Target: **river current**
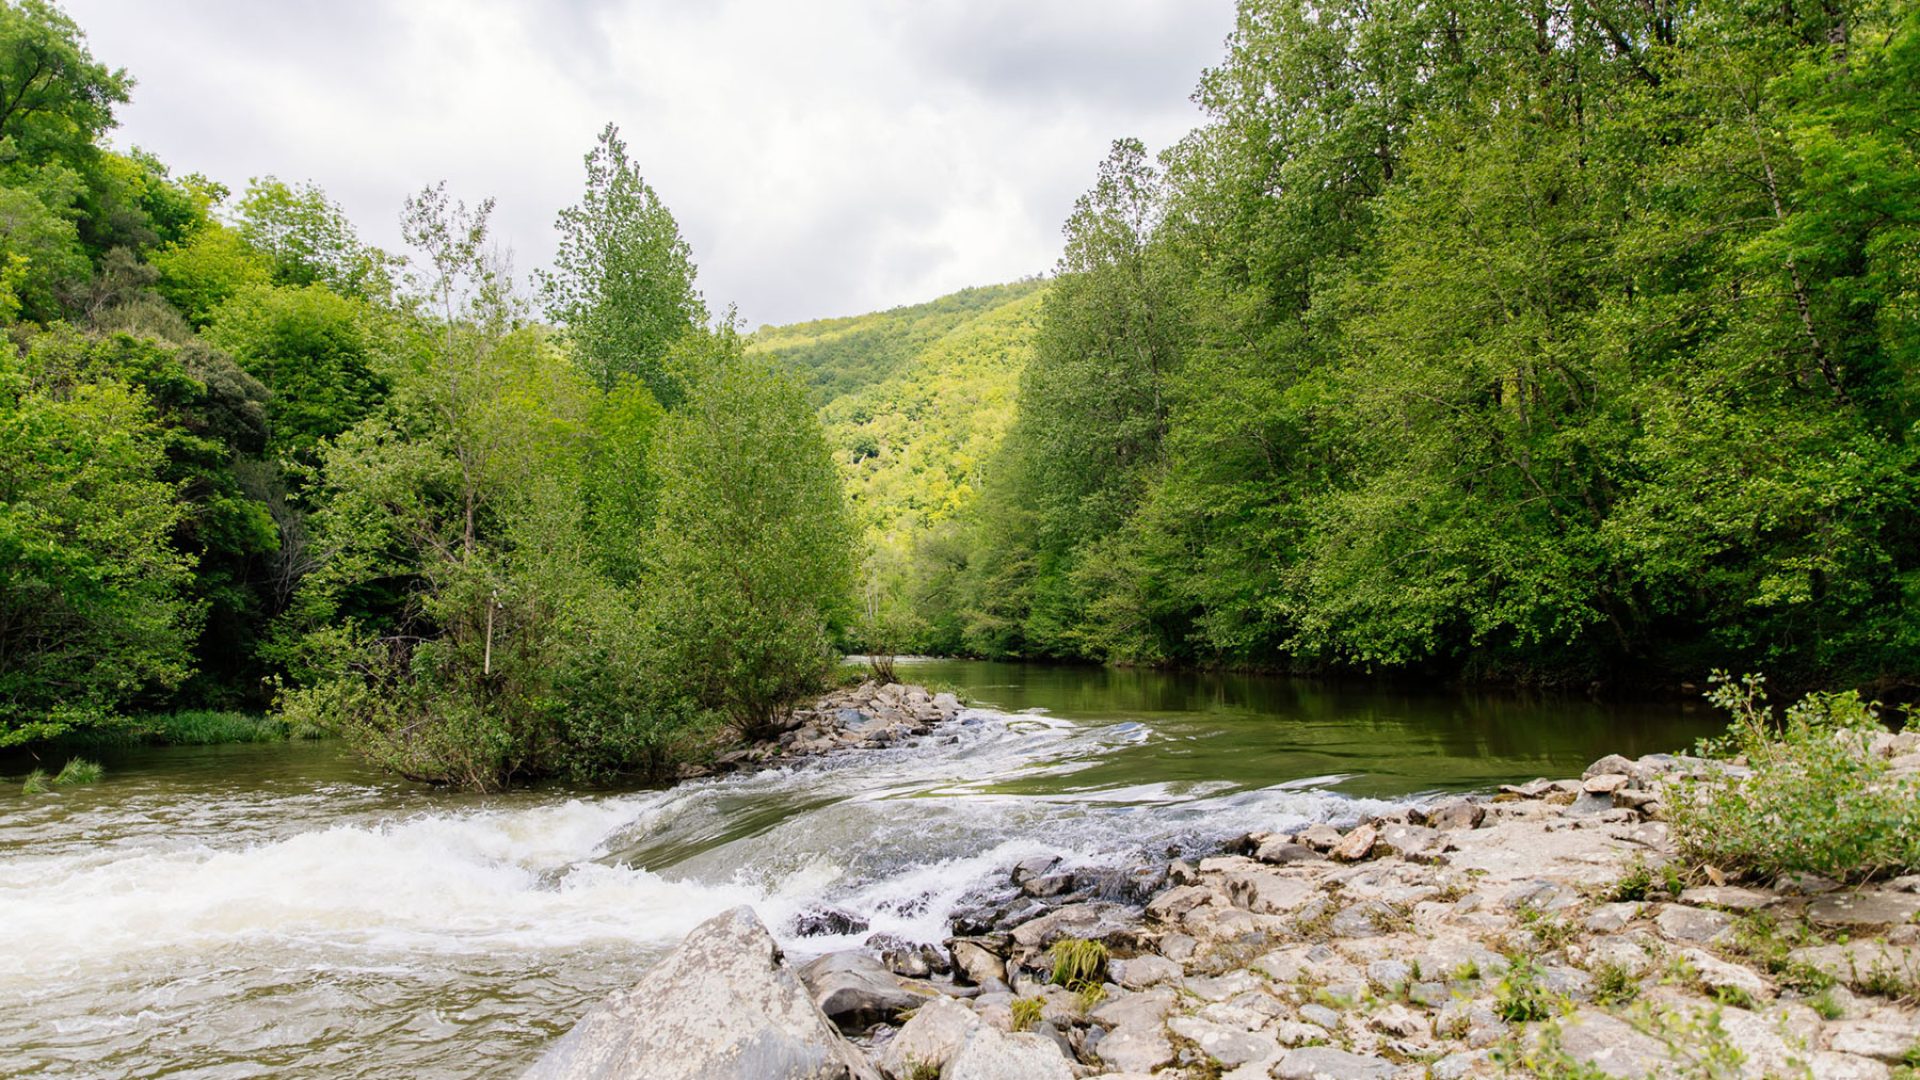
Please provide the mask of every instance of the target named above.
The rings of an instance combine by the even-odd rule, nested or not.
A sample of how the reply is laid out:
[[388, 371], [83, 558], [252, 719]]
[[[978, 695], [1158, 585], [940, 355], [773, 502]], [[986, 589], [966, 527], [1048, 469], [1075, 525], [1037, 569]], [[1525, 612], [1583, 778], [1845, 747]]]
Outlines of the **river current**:
[[[938, 943], [954, 908], [1026, 855], [1060, 853], [1072, 865], [1115, 865], [1143, 854], [1203, 850], [1235, 834], [1349, 820], [1414, 799], [1544, 775], [1571, 775], [1599, 754], [1681, 749], [1719, 725], [1703, 711], [1676, 706], [1602, 707], [1585, 701], [1330, 687], [1273, 679], [937, 661], [903, 667], [902, 677], [954, 688], [974, 704], [958, 722], [904, 746], [843, 754], [785, 769], [630, 792], [535, 790], [488, 798], [440, 794], [366, 770], [335, 743], [136, 750], [108, 756], [103, 784], [27, 798], [10, 775], [0, 796], [0, 1075], [418, 1077], [513, 1076], [599, 996], [628, 983], [696, 923], [735, 904], [752, 904], [796, 956], [853, 946], [874, 931]], [[794, 920], [826, 906], [858, 916], [870, 929], [842, 937], [797, 937]]]

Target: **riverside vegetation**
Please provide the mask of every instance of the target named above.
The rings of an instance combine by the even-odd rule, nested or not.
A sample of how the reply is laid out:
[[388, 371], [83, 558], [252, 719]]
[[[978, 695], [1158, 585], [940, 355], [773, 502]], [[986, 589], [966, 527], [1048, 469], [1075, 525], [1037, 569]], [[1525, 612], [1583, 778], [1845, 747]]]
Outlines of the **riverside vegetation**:
[[[237, 197], [203, 176], [174, 177], [154, 156], [105, 144], [133, 78], [94, 59], [78, 26], [45, 0], [0, 3], [0, 198], [0, 310], [11, 344], [0, 352], [0, 748], [126, 731], [186, 742], [322, 729], [343, 735], [371, 759], [408, 776], [484, 789], [531, 777], [657, 773], [724, 724], [756, 737], [781, 727], [794, 703], [825, 686], [852, 603], [856, 537], [823, 431], [801, 381], [744, 349], [729, 317], [711, 320], [678, 228], [609, 125], [587, 157], [584, 195], [560, 216], [557, 263], [523, 294], [489, 233], [490, 199], [470, 207], [430, 185], [404, 206], [405, 257], [370, 247], [318, 188], [260, 177]], [[235, 722], [230, 712], [268, 709], [271, 721]]]

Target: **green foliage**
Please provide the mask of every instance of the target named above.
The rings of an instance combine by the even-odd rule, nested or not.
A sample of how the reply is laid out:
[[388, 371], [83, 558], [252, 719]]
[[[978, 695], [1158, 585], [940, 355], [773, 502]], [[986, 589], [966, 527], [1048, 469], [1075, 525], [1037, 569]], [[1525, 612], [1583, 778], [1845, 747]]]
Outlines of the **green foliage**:
[[561, 237], [552, 273], [541, 276], [542, 294], [549, 317], [566, 328], [576, 361], [599, 388], [609, 391], [624, 378], [639, 379], [664, 406], [672, 407], [680, 401], [691, 373], [675, 369], [674, 343], [704, 326], [708, 313], [694, 285], [695, 272], [690, 252], [670, 211], [640, 175], [614, 125], [608, 124], [585, 159], [587, 186], [580, 203], [561, 211], [556, 225]]
[[1626, 968], [1614, 963], [1605, 963], [1593, 972], [1593, 986], [1592, 993], [1595, 1003], [1604, 1006], [1622, 1005], [1633, 1001], [1639, 994], [1639, 982]]
[[1041, 999], [1033, 997], [1020, 997], [1011, 1002], [1009, 1006], [1012, 1016], [1011, 1025], [1013, 1032], [1024, 1032], [1030, 1030], [1040, 1022], [1044, 1004]]
[[12, 0], [0, 5], [0, 143], [9, 158], [32, 162], [84, 156], [93, 150], [98, 139], [115, 125], [114, 106], [128, 102], [133, 81], [123, 69], [110, 69], [93, 59], [79, 27], [48, 0]]
[[1630, 863], [1626, 872], [1605, 896], [1611, 902], [1635, 902], [1647, 900], [1653, 891], [1654, 880], [1652, 871], [1643, 858], [1636, 856]]
[[47, 337], [23, 356], [0, 351], [0, 745], [13, 745], [114, 722], [118, 710], [146, 688], [176, 686], [187, 676], [187, 652], [201, 613], [187, 595], [192, 563], [168, 542], [183, 516], [172, 485], [163, 480], [167, 449], [148, 395], [109, 372], [70, 370], [60, 337]]
[[237, 229], [247, 248], [270, 264], [274, 282], [296, 288], [322, 286], [340, 296], [373, 302], [384, 301], [390, 294], [399, 260], [361, 241], [344, 211], [312, 183], [291, 186], [271, 176], [251, 181], [236, 207]]
[[46, 794], [52, 792], [52, 786], [47, 773], [43, 769], [35, 768], [27, 776], [22, 786], [22, 794], [28, 796]]
[[1107, 947], [1102, 942], [1062, 937], [1051, 946], [1048, 953], [1051, 970], [1050, 983], [1076, 991], [1088, 986], [1098, 986], [1104, 981], [1109, 955]]
[[152, 252], [148, 259], [159, 274], [157, 289], [197, 328], [210, 323], [221, 306], [238, 295], [270, 285], [274, 276], [273, 262], [249, 245], [238, 230], [213, 222], [185, 242]]
[[1767, 877], [1802, 871], [1843, 879], [1903, 873], [1920, 867], [1920, 781], [1890, 774], [1888, 763], [1873, 747], [1874, 736], [1884, 733], [1874, 707], [1853, 692], [1809, 695], [1776, 719], [1758, 675], [1735, 680], [1716, 672], [1711, 699], [1734, 716], [1727, 735], [1701, 748], [1704, 753], [1743, 760], [1749, 775], [1728, 775], [1671, 784], [1667, 803], [1675, 840], [1687, 859], [1737, 873]]
[[1516, 960], [1494, 988], [1493, 1007], [1497, 1016], [1510, 1023], [1523, 1023], [1548, 1019], [1564, 1011], [1567, 1005], [1565, 999], [1551, 992], [1540, 980], [1540, 972], [1531, 958], [1523, 957]]
[[239, 291], [214, 310], [205, 340], [229, 354], [271, 393], [267, 404], [274, 453], [311, 462], [321, 441], [338, 435], [372, 412], [386, 392], [385, 354], [390, 348], [378, 312], [319, 283], [296, 287], [252, 287]]
[[213, 745], [280, 741], [289, 737], [286, 725], [278, 719], [258, 714], [230, 711], [206, 710], [183, 710], [176, 712], [141, 718], [138, 726], [152, 739], [165, 745]]
[[691, 688], [695, 699], [752, 738], [778, 731], [795, 700], [824, 686], [838, 659], [832, 636], [851, 616], [855, 535], [838, 474], [804, 388], [764, 359], [744, 354], [729, 330], [706, 345], [688, 400], [663, 420], [651, 454], [650, 468], [662, 481], [650, 555], [654, 572], [647, 599], [664, 664]]
[[71, 786], [90, 785], [98, 782], [104, 777], [104, 770], [98, 763], [82, 758], [73, 758], [68, 760], [51, 782], [56, 786]]

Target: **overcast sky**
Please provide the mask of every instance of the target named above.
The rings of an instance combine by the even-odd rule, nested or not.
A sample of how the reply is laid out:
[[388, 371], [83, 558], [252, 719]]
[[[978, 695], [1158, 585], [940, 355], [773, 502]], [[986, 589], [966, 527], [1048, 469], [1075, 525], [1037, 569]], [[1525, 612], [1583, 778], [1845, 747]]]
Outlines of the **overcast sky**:
[[397, 249], [399, 204], [408, 192], [443, 178], [461, 198], [498, 197], [497, 230], [513, 247], [520, 276], [550, 258], [554, 212], [577, 198], [584, 154], [604, 122], [618, 123], [640, 168], [680, 220], [711, 308], [737, 303], [747, 327], [879, 309], [1050, 269], [1060, 247], [1059, 227], [1114, 137], [1133, 135], [1160, 149], [1199, 121], [1189, 96], [1202, 68], [1217, 61], [1233, 18], [1232, 0], [573, 0], [567, 4], [526, 0], [65, 0], [100, 61], [127, 68], [139, 81], [114, 142], [153, 150], [178, 173], [199, 171], [238, 190], [253, 175], [315, 181], [346, 208], [368, 240]]

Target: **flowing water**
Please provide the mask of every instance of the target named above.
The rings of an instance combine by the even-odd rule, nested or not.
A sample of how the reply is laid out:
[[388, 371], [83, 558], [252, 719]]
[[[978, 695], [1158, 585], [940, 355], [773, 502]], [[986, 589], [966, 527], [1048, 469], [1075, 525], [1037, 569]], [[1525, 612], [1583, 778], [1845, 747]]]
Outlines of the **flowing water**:
[[794, 938], [792, 919], [826, 904], [861, 916], [876, 930], [937, 942], [956, 903], [1024, 856], [1056, 851], [1075, 864], [1117, 863], [1136, 853], [1203, 848], [1235, 833], [1351, 818], [1411, 799], [1541, 776], [1572, 775], [1597, 755], [1679, 749], [1718, 724], [1699, 709], [1323, 686], [1282, 679], [934, 661], [903, 667], [903, 678], [954, 687], [975, 705], [959, 722], [912, 744], [654, 792], [531, 791], [484, 799], [433, 793], [364, 769], [334, 743], [138, 750], [107, 757], [108, 779], [96, 786], [25, 798], [11, 775], [0, 798], [0, 1075], [435, 1077], [512, 1076], [599, 996], [627, 983], [696, 923], [734, 904], [752, 904], [798, 956], [856, 944], [864, 937]]

